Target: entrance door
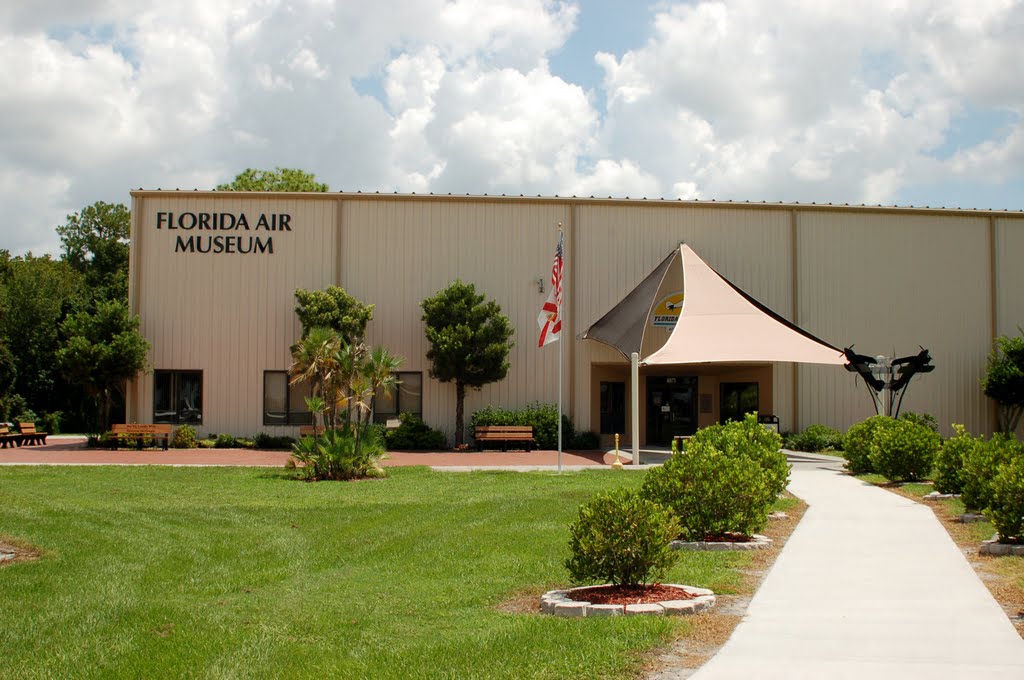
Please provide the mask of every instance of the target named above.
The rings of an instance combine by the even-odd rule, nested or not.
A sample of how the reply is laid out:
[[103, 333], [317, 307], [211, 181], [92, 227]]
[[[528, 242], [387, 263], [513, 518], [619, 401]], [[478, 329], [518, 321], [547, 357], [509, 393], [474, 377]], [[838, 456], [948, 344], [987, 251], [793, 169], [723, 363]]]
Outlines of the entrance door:
[[626, 412], [625, 382], [609, 382], [601, 381], [600, 386], [600, 434], [625, 434]]
[[720, 419], [723, 424], [732, 420], [742, 421], [746, 414], [758, 411], [759, 392], [758, 382], [738, 382], [736, 383], [721, 383], [721, 406]]
[[688, 436], [696, 433], [698, 420], [697, 405], [698, 378], [694, 377], [647, 376], [647, 444], [669, 446], [674, 436]]

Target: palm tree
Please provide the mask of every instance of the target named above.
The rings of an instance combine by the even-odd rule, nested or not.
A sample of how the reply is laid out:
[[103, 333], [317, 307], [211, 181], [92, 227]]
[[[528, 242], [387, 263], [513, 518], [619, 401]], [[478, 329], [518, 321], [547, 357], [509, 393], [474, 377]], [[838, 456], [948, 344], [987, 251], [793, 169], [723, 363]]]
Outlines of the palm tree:
[[367, 423], [372, 417], [376, 395], [381, 394], [387, 397], [391, 395], [399, 382], [395, 374], [403, 362], [403, 358], [392, 355], [384, 346], [377, 346], [370, 353], [364, 366], [364, 375], [368, 378], [371, 390], [369, 407], [366, 413]]
[[331, 387], [338, 373], [336, 354], [341, 341], [336, 332], [330, 328], [312, 328], [307, 335], [291, 347], [293, 362], [288, 371], [291, 376], [290, 385], [302, 382], [310, 382], [312, 386], [312, 395], [323, 398], [329, 409], [333, 403]]
[[351, 421], [353, 404], [352, 399], [354, 393], [353, 382], [354, 378], [360, 374], [368, 351], [367, 347], [362, 343], [347, 344], [342, 341], [335, 349], [332, 356], [336, 370], [333, 378], [332, 387], [334, 427], [337, 427], [337, 415], [343, 408], [348, 414], [346, 420]]

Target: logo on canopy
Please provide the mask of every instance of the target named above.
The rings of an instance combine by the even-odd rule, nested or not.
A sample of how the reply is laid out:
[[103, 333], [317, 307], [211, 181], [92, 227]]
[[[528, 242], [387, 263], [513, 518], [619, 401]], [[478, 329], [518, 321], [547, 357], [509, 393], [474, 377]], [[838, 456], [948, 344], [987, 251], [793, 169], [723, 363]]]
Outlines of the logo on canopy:
[[667, 295], [655, 305], [651, 318], [651, 325], [655, 327], [672, 328], [676, 325], [683, 306], [684, 293], [680, 292]]

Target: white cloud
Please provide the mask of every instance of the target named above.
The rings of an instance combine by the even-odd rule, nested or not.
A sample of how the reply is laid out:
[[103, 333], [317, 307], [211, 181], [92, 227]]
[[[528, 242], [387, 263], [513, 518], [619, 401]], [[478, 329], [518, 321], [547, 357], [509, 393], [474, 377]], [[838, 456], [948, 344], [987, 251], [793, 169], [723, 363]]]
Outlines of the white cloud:
[[628, 50], [594, 49], [592, 56], [604, 76], [598, 83], [577, 83], [551, 68], [548, 59], [566, 47], [587, 5], [553, 0], [401, 0], [379, 4], [308, 0], [189, 0], [142, 9], [126, 0], [41, 0], [0, 6], [0, 194], [8, 216], [0, 246], [17, 250], [57, 243], [52, 227], [67, 214], [97, 200], [127, 201], [130, 187], [212, 187], [247, 167], [299, 166], [338, 189], [630, 196], [887, 203], [895, 201], [907, 187], [962, 181], [1014, 182], [1024, 176], [1024, 56], [1022, 0], [940, 1], [736, 0], [658, 3], [650, 10], [649, 35]]

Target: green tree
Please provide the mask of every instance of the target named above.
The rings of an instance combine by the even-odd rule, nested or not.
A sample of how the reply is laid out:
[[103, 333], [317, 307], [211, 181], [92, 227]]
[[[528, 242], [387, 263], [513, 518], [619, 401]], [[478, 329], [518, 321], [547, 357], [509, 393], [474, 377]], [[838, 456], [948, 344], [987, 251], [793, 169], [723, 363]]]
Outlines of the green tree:
[[514, 344], [512, 340], [513, 328], [497, 303], [476, 292], [474, 285], [458, 280], [421, 303], [426, 335], [431, 347], [426, 356], [431, 362], [430, 375], [442, 382], [454, 381], [456, 386], [456, 445], [464, 443], [464, 401], [467, 387], [480, 389], [483, 385], [506, 378], [509, 367], [508, 354]]
[[997, 402], [998, 408], [998, 426], [1000, 431], [1006, 434], [1014, 433], [1024, 412], [1024, 330], [1019, 337], [1000, 336], [996, 340], [996, 345], [989, 357], [986, 373], [981, 382], [984, 394]]
[[111, 204], [100, 201], [84, 208], [80, 212], [68, 215], [66, 224], [56, 227], [63, 246], [62, 259], [84, 276], [85, 284], [90, 291], [93, 299], [127, 301], [130, 224], [130, 211], [124, 204]]
[[295, 311], [302, 325], [304, 338], [314, 328], [321, 327], [330, 328], [337, 331], [343, 343], [349, 345], [361, 342], [368, 323], [373, 317], [374, 305], [366, 305], [347, 293], [344, 289], [336, 286], [330, 286], [325, 289], [313, 291], [298, 288], [294, 293], [298, 304]]
[[21, 395], [34, 410], [47, 412], [58, 410], [69, 395], [63, 393], [61, 376], [53, 358], [59, 346], [58, 328], [66, 315], [81, 306], [83, 294], [82, 275], [65, 262], [52, 260], [49, 256], [35, 257], [30, 253], [22, 257], [6, 259], [0, 279], [0, 333], [12, 353], [17, 371], [13, 391]]
[[72, 382], [83, 386], [97, 401], [99, 431], [105, 431], [109, 428], [111, 404], [116, 395], [123, 399], [127, 382], [145, 368], [149, 344], [139, 331], [139, 319], [131, 313], [126, 303], [116, 300], [98, 302], [94, 312], [83, 311], [70, 315], [61, 326], [61, 333], [64, 338], [63, 346], [56, 353], [56, 361], [64, 375]]
[[236, 176], [233, 182], [226, 184], [220, 184], [215, 188], [219, 191], [249, 191], [272, 192], [328, 192], [328, 184], [317, 182], [314, 174], [297, 169], [277, 167], [274, 171], [258, 170], [249, 168]]

